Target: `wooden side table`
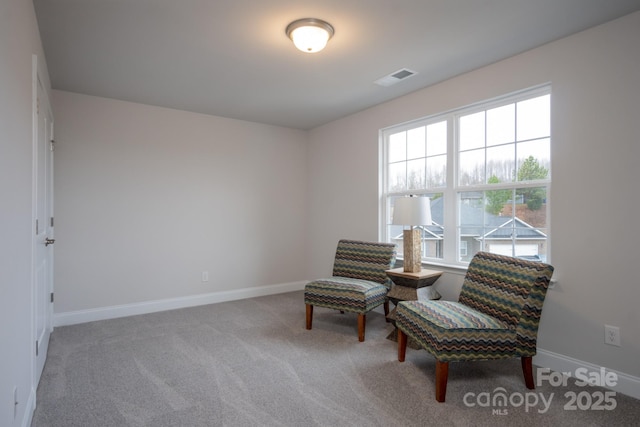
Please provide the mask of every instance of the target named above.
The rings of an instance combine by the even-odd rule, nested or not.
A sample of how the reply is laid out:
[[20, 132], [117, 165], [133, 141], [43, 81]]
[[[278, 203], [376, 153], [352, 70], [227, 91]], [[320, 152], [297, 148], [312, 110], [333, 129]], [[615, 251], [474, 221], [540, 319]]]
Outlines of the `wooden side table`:
[[[386, 318], [388, 322], [390, 322], [395, 326], [395, 317], [397, 309], [397, 304], [402, 301], [423, 299], [437, 300], [441, 298], [440, 294], [430, 286], [444, 273], [438, 270], [422, 269], [419, 273], [404, 272], [404, 268], [402, 267], [385, 271], [387, 275], [392, 281], [393, 285], [387, 295], [389, 299], [395, 306]], [[395, 329], [387, 338], [397, 342], [397, 329]], [[408, 343], [411, 348], [421, 348], [410, 341]]]
[[404, 272], [402, 267], [385, 271], [387, 275], [392, 281], [394, 285], [389, 292], [388, 296], [393, 303], [397, 305], [398, 301], [411, 300], [418, 300], [420, 290], [420, 296], [432, 300], [437, 300], [441, 298], [440, 294], [430, 286], [442, 275], [443, 271], [424, 269], [417, 273]]

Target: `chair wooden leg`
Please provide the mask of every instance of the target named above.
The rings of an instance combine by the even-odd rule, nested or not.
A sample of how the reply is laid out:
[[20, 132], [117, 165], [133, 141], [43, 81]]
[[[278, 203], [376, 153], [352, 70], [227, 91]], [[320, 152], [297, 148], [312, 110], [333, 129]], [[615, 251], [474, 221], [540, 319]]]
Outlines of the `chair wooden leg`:
[[436, 361], [436, 400], [439, 402], [445, 402], [446, 391], [448, 376], [448, 367], [449, 363], [447, 362]]
[[389, 313], [389, 301], [390, 300], [386, 299], [383, 305], [384, 309], [384, 311], [387, 324], [388, 323], [390, 322], [390, 319], [388, 319]]
[[407, 336], [402, 330], [398, 329], [397, 330], [398, 353], [398, 361], [400, 362], [404, 362], [405, 360], [406, 351], [407, 345]]
[[532, 358], [531, 356], [527, 357], [521, 357], [522, 368], [525, 380], [526, 387], [529, 389], [535, 389], [535, 385], [533, 377]]
[[360, 342], [363, 342], [365, 339], [366, 314], [358, 314], [358, 337]]
[[312, 327], [313, 309], [313, 305], [307, 304], [306, 305], [306, 329], [311, 331]]

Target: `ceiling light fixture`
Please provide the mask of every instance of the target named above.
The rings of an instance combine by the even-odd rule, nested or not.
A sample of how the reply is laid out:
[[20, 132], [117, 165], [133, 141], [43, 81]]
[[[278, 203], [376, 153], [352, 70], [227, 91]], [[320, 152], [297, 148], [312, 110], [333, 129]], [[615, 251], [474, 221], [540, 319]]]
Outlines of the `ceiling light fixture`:
[[304, 18], [292, 22], [287, 26], [286, 31], [287, 36], [291, 39], [296, 47], [300, 50], [306, 53], [313, 53], [321, 51], [326, 45], [328, 41], [334, 34], [334, 28], [328, 23], [322, 20], [314, 18]]

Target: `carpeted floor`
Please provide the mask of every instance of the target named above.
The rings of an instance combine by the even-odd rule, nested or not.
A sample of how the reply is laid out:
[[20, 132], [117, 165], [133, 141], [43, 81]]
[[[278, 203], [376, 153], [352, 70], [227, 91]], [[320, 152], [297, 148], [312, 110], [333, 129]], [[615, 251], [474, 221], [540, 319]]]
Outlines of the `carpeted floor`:
[[[314, 330], [305, 331], [303, 293], [294, 292], [285, 294], [56, 328], [51, 337], [48, 357], [38, 391], [33, 427], [58, 426], [155, 426], [478, 426], [515, 425], [610, 426], [638, 425], [640, 418], [640, 401], [620, 394], [610, 396], [599, 405], [615, 409], [590, 410], [606, 390], [595, 387], [553, 387], [546, 382], [531, 392], [525, 388], [519, 360], [450, 364], [446, 403], [438, 404], [434, 397], [435, 360], [424, 351], [407, 349], [406, 363], [397, 362], [397, 344], [385, 338], [392, 329], [381, 312], [375, 311], [367, 316], [366, 342], [358, 343], [356, 315], [319, 308], [314, 309]], [[501, 393], [507, 397], [507, 406], [492, 405], [492, 400]], [[580, 399], [571, 404], [571, 393]]]

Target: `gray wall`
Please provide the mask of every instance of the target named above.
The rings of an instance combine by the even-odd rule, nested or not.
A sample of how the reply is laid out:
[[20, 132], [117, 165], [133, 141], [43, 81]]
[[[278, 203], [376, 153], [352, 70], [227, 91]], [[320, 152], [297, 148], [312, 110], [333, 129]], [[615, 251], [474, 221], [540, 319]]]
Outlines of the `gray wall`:
[[[297, 281], [305, 278], [306, 263], [307, 197], [306, 132], [53, 90], [53, 105], [56, 116], [55, 188], [56, 216], [55, 313], [62, 313]], [[201, 282], [202, 271], [209, 271], [209, 283]]]
[[[438, 84], [315, 129], [310, 134], [310, 232], [310, 277], [328, 273], [335, 241], [341, 236], [375, 240], [378, 236], [379, 152], [378, 129], [456, 108], [549, 82], [552, 86], [552, 155], [551, 262], [556, 268], [557, 286], [547, 295], [538, 340], [539, 348], [567, 357], [617, 370], [638, 378], [640, 374], [640, 342], [638, 304], [640, 297], [636, 247], [640, 237], [640, 228], [637, 224], [640, 145], [638, 140], [640, 120], [640, 50], [637, 45], [640, 35], [640, 13], [636, 13]], [[461, 284], [460, 271], [446, 275], [437, 282], [438, 291], [446, 298], [456, 298]], [[622, 348], [604, 345], [604, 323], [621, 327]]]

